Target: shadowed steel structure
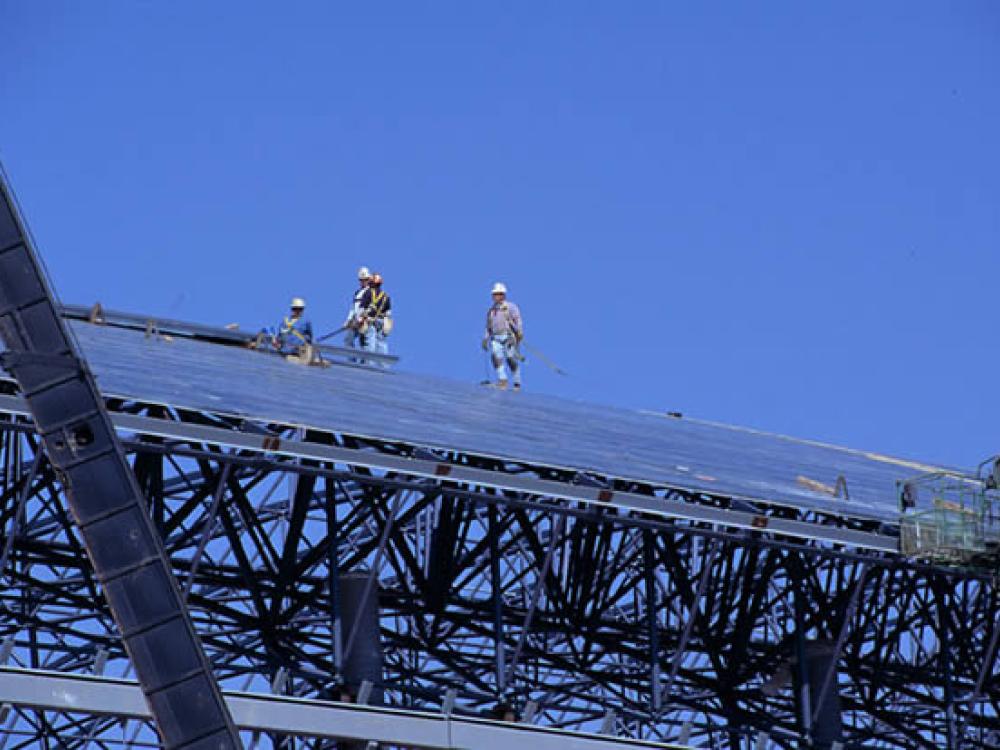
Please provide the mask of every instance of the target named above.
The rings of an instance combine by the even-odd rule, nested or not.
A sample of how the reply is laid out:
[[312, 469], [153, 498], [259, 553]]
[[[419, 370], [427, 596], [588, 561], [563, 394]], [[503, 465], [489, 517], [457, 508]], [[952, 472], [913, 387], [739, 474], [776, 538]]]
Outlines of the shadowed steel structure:
[[[165, 747], [216, 750], [240, 747], [240, 742], [171, 572], [171, 563], [159, 539], [90, 372], [67, 331], [6, 181], [0, 172], [0, 336], [5, 346], [2, 365], [16, 378], [46, 451], [35, 455], [30, 472], [35, 474], [43, 460], [50, 464], [67, 492], [63, 507], [71, 510], [79, 533], [152, 712]], [[4, 543], [4, 558], [9, 554], [10, 543]]]
[[[174, 323], [170, 338], [113, 322], [73, 323], [216, 675], [225, 689], [307, 701], [376, 699], [392, 710], [467, 718], [504, 715], [525, 725], [716, 748], [782, 747], [967, 748], [990, 746], [1000, 736], [997, 589], [989, 572], [923, 565], [900, 556], [895, 482], [938, 467], [662, 414], [625, 411], [531, 394], [503, 393], [400, 372], [343, 365], [308, 368], [223, 343], [204, 327]], [[11, 668], [131, 678], [130, 668], [111, 614], [61, 499], [61, 490], [15, 381], [0, 382], [2, 457], [0, 654]], [[144, 717], [71, 711], [53, 702], [28, 704], [0, 679], [9, 747], [55, 733], [77, 746], [152, 742]], [[243, 737], [257, 746], [329, 747], [338, 741], [255, 724]], [[370, 598], [377, 604], [377, 635], [356, 615]], [[354, 650], [374, 643], [362, 673], [382, 677], [359, 681]], [[355, 587], [346, 609], [341, 585], [347, 576]]]

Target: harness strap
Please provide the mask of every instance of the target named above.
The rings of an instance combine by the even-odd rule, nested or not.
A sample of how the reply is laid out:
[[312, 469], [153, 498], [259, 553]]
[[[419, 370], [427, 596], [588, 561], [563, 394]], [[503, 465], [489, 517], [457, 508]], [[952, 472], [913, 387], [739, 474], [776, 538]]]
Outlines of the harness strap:
[[300, 331], [295, 328], [295, 321], [287, 317], [283, 320], [283, 328], [282, 333], [290, 333], [296, 336], [301, 341], [304, 343], [308, 343], [308, 341]]
[[370, 317], [380, 318], [385, 316], [385, 309], [388, 299], [387, 293], [383, 291], [378, 291], [372, 293], [372, 300], [369, 306], [367, 314]]
[[519, 329], [515, 326], [509, 312], [509, 306], [506, 301], [490, 308], [487, 312], [487, 329], [491, 336], [496, 335], [493, 330], [492, 323], [492, 314], [495, 309], [502, 311], [510, 333], [518, 338], [520, 333]]

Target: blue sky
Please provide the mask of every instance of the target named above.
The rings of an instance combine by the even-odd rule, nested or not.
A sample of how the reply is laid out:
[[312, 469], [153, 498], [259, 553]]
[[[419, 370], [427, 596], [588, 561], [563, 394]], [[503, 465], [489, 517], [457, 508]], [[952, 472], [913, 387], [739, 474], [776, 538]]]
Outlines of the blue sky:
[[331, 330], [341, 323], [360, 263], [382, 270], [397, 312], [392, 346], [408, 369], [478, 382], [485, 374], [479, 340], [490, 284], [503, 279], [524, 311], [529, 341], [571, 373], [564, 379], [529, 361], [527, 387], [579, 399], [663, 410], [965, 466], [1000, 451], [1000, 294], [1000, 4], [989, 2], [676, 3], [672, 2], [95, 3], [0, 1], [0, 152], [63, 300], [250, 328], [273, 322], [293, 294], [307, 297], [317, 329]]

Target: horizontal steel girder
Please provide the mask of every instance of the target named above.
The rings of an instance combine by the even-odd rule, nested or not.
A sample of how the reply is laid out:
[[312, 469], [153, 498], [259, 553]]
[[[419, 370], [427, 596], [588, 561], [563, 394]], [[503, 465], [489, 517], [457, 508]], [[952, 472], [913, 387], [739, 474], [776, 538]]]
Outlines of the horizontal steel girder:
[[[521, 723], [511, 723], [426, 712], [227, 691], [224, 695], [235, 723], [240, 728], [312, 738], [344, 739], [434, 750], [509, 750], [520, 745], [535, 750], [685, 750], [679, 745], [624, 739], [615, 739], [600, 735], [547, 728]], [[152, 717], [136, 682], [89, 676], [71, 675], [48, 671], [0, 668], [0, 704], [59, 712], [92, 714], [146, 720]]]
[[[458, 482], [501, 490], [527, 493], [565, 500], [584, 502], [597, 507], [615, 507], [625, 511], [645, 513], [666, 518], [679, 519], [865, 549], [894, 553], [898, 551], [898, 537], [840, 527], [767, 516], [744, 511], [695, 504], [683, 501], [578, 485], [423, 459], [389, 455], [365, 450], [315, 444], [258, 434], [129, 414], [113, 413], [112, 420], [117, 430], [140, 435], [243, 449], [263, 454], [313, 460], [393, 472], [412, 477]], [[0, 410], [13, 414], [27, 414], [26, 406], [16, 397], [0, 396]]]

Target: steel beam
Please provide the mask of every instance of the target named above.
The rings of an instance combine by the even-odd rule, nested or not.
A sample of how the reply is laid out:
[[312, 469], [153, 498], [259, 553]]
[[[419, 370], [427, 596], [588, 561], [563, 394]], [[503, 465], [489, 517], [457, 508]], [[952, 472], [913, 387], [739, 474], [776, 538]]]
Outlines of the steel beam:
[[[224, 696], [236, 725], [243, 729], [318, 739], [340, 739], [437, 750], [508, 750], [519, 745], [537, 750], [682, 750], [684, 746], [614, 737], [438, 713], [227, 691]], [[0, 668], [0, 704], [51, 711], [102, 715], [115, 717], [148, 720], [151, 715], [137, 684], [129, 681], [89, 676], [71, 675], [48, 671]]]
[[[883, 552], [898, 553], [898, 537], [830, 525], [814, 523], [660, 497], [574, 484], [437, 461], [385, 454], [369, 450], [317, 444], [260, 434], [122, 413], [113, 413], [112, 420], [117, 429], [139, 435], [247, 450], [262, 454], [329, 462], [441, 481], [459, 482], [502, 490], [527, 493], [559, 499], [584, 502], [595, 507], [613, 506], [623, 510], [710, 524], [722, 527], [748, 530]], [[0, 409], [9, 413], [25, 413], [27, 409], [16, 397], [0, 396]]]
[[156, 720], [167, 748], [195, 747], [236, 748], [241, 745], [188, 613], [166, 555], [90, 371], [56, 310], [56, 300], [5, 177], [0, 173], [0, 336], [6, 346], [1, 363], [16, 379], [44, 443], [47, 456], [68, 488], [67, 500]]

